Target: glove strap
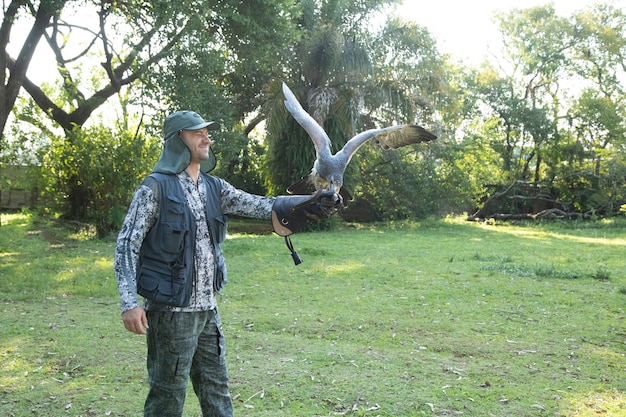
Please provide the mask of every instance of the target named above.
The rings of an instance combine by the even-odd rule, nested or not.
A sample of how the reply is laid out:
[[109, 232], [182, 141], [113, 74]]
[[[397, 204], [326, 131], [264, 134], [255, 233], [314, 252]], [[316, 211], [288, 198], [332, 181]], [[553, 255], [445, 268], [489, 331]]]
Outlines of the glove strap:
[[291, 241], [290, 236], [285, 236], [285, 242], [287, 246], [291, 253], [291, 255], [293, 259], [296, 266], [303, 262], [296, 251], [294, 249], [293, 245]]

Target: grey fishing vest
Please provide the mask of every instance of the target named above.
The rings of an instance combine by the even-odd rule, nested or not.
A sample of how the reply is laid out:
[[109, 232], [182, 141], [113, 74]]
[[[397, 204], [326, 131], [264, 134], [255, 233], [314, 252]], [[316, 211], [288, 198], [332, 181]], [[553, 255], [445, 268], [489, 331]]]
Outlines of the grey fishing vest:
[[[137, 292], [148, 299], [160, 303], [181, 307], [188, 306], [196, 277], [194, 264], [196, 231], [196, 222], [187, 203], [184, 191], [176, 175], [153, 173], [142, 183], [151, 188], [159, 202], [159, 215], [156, 222], [148, 233], [141, 247], [137, 272]], [[209, 231], [213, 246], [215, 264], [214, 269], [213, 289], [218, 294], [227, 281], [227, 273], [221, 245], [226, 235], [226, 217], [221, 210], [221, 183], [217, 178], [201, 172], [207, 188], [205, 211]]]

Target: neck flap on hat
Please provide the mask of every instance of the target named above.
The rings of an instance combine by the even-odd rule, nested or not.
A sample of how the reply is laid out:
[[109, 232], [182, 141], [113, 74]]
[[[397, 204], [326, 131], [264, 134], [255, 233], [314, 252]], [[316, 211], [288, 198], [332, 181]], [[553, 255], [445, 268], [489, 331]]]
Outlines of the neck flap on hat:
[[[182, 140], [178, 136], [174, 136], [164, 142], [163, 149], [159, 159], [153, 168], [153, 172], [169, 174], [178, 174], [187, 168], [191, 160], [191, 155], [189, 150]], [[212, 149], [209, 147], [209, 158], [201, 163], [200, 170], [203, 172], [207, 173], [213, 170], [216, 165], [216, 158]]]

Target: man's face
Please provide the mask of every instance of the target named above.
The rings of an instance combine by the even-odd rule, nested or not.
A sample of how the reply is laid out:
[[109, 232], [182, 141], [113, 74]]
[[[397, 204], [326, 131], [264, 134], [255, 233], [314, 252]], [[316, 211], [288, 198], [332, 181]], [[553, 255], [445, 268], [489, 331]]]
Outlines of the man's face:
[[212, 142], [211, 137], [207, 128], [202, 128], [202, 129], [190, 131], [191, 130], [182, 130], [178, 133], [181, 139], [189, 149], [191, 154], [191, 163], [200, 163], [207, 160], [209, 157], [209, 149]]

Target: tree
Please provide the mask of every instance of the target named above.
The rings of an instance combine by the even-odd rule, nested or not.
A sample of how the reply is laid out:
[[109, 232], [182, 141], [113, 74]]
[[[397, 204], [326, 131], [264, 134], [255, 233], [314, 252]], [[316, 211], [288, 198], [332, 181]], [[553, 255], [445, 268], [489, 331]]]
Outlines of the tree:
[[[303, 106], [327, 131], [333, 141], [333, 151], [340, 149], [355, 132], [355, 123], [362, 95], [360, 88], [363, 80], [369, 76], [370, 64], [365, 45], [366, 34], [361, 30], [370, 14], [386, 2], [378, 0], [371, 0], [363, 2], [306, 0], [302, 2], [303, 8], [298, 24], [302, 31], [301, 41], [294, 46], [294, 54], [286, 75], [290, 87]], [[267, 137], [268, 153], [266, 162], [267, 182], [271, 193], [281, 193], [294, 181], [308, 174], [315, 155], [313, 146], [307, 134], [287, 112], [284, 106], [280, 83], [276, 82], [268, 89], [267, 114]], [[351, 178], [348, 174], [347, 179], [348, 186]]]
[[573, 46], [570, 52], [573, 72], [591, 84], [605, 96], [610, 98], [614, 101], [619, 97], [623, 97], [626, 92], [626, 86], [623, 81], [626, 74], [626, 63], [624, 59], [626, 52], [626, 14], [624, 10], [608, 5], [597, 4], [594, 8], [575, 14], [571, 23], [572, 27]]
[[[47, 47], [53, 53], [60, 88], [51, 90], [44, 85], [38, 85], [24, 75], [22, 86], [31, 98], [50, 120], [49, 128], [61, 127], [65, 140], [72, 144], [95, 112], [116, 95], [130, 93], [131, 105], [139, 105], [148, 110], [146, 117], [149, 123], [151, 116], [163, 116], [170, 101], [163, 98], [162, 91], [169, 92], [167, 88], [159, 91], [156, 87], [167, 83], [160, 75], [173, 76], [169, 84], [187, 83], [186, 95], [193, 96], [195, 92], [189, 76], [182, 80], [170, 70], [178, 62], [191, 62], [210, 63], [209, 74], [214, 75], [236, 60], [238, 45], [243, 55], [250, 57], [256, 33], [263, 33], [266, 42], [273, 31], [281, 31], [271, 17], [276, 8], [256, 7], [251, 2], [246, 5], [234, 0], [212, 4], [193, 0], [148, 2], [132, 0], [122, 2], [87, 0], [80, 2], [57, 2], [55, 13], [46, 24], [41, 23]], [[64, 176], [69, 204], [66, 217], [80, 218], [91, 203], [80, 178], [76, 175]], [[214, 97], [234, 97], [228, 92], [237, 90], [223, 78], [209, 78]], [[253, 15], [265, 25], [248, 34], [242, 32], [240, 15], [247, 12], [248, 24]], [[23, 66], [3, 51], [11, 79], [18, 76]], [[17, 15], [17, 6], [5, 13], [6, 35], [3, 39], [8, 40], [8, 30], [15, 19], [28, 19]], [[34, 2], [14, 2], [20, 4], [25, 3], [31, 18], [38, 22]], [[206, 13], [189, 13], [190, 10], [206, 10]], [[230, 110], [224, 110], [224, 114], [238, 114]], [[259, 92], [245, 91], [257, 97]], [[175, 104], [186, 104], [182, 99]], [[226, 103], [224, 98], [217, 103]], [[249, 43], [250, 49], [243, 47]]]
[[620, 156], [624, 149], [624, 129], [626, 118], [623, 107], [624, 87], [620, 81], [625, 73], [622, 58], [626, 52], [625, 19], [623, 12], [609, 6], [600, 5], [578, 13], [569, 18], [557, 16], [551, 5], [516, 11], [498, 17], [509, 58], [509, 73], [499, 74], [492, 68], [487, 68], [478, 76], [477, 91], [485, 125], [493, 127], [487, 134], [494, 148], [502, 155], [507, 182], [520, 180], [546, 184], [549, 192], [572, 208], [580, 211], [603, 210], [613, 207], [606, 212], [615, 212], [615, 208], [624, 197], [623, 177], [619, 186]]
[[441, 156], [445, 155], [450, 145], [448, 133], [454, 130], [451, 126], [457, 115], [452, 98], [455, 93], [450, 81], [455, 77], [455, 70], [439, 52], [434, 39], [426, 29], [401, 19], [388, 19], [380, 32], [373, 34], [372, 47], [373, 74], [367, 85], [361, 116], [363, 122], [360, 131], [369, 127], [402, 123], [413, 123], [423, 125], [438, 135], [438, 140], [422, 146], [414, 146], [391, 152], [383, 152], [374, 144], [364, 147], [355, 161], [359, 169], [360, 196], [369, 203], [379, 218], [393, 218], [422, 217], [427, 214], [442, 212], [444, 207], [451, 208], [454, 193], [449, 193], [451, 182], [445, 183], [441, 168]]
[[169, 57], [150, 74], [158, 84], [155, 88], [161, 96], [159, 100], [174, 108], [191, 108], [208, 118], [221, 121], [223, 128], [216, 136], [213, 147], [219, 159], [216, 173], [237, 187], [259, 194], [265, 193], [260, 167], [264, 152], [264, 147], [258, 138], [251, 137], [251, 133], [266, 117], [263, 108], [266, 86], [274, 80], [282, 79], [291, 59], [293, 43], [299, 38], [296, 22], [299, 11], [298, 3], [291, 0], [256, 0], [243, 2], [234, 2], [226, 7], [221, 7], [213, 25], [218, 28], [217, 33], [193, 32], [176, 46]]
[[[529, 179], [533, 177], [536, 182], [541, 178], [543, 160], [542, 153], [544, 145], [559, 140], [557, 125], [560, 118], [560, 104], [562, 97], [558, 94], [569, 64], [568, 52], [576, 41], [570, 37], [563, 35], [570, 33], [571, 26], [567, 19], [557, 16], [553, 6], [549, 5], [519, 11], [515, 10], [506, 15], [500, 15], [500, 27], [515, 70], [510, 80], [516, 80], [512, 88], [519, 88], [516, 94], [521, 104], [520, 111], [516, 111], [518, 118], [518, 125], [523, 145], [528, 138], [528, 152], [522, 152], [524, 160], [522, 171], [515, 177]], [[530, 169], [534, 164], [534, 175], [531, 175]]]
[[[355, 9], [355, 2], [323, 2], [318, 9], [315, 2], [306, 3], [302, 20], [304, 31], [303, 41], [296, 47], [296, 59], [302, 61], [301, 65], [293, 67], [289, 85], [305, 108], [325, 129], [332, 140], [333, 152], [338, 150], [356, 133], [373, 127], [401, 123], [425, 123], [432, 119], [434, 108], [433, 97], [441, 98], [444, 72], [441, 58], [436, 51], [435, 42], [425, 30], [415, 25], [396, 19], [389, 21], [378, 32], [362, 30], [368, 17], [368, 10], [374, 8], [377, 2], [359, 2], [365, 9]], [[273, 192], [279, 192], [301, 177], [307, 175], [315, 156], [310, 138], [285, 110], [279, 85], [274, 85], [269, 95], [268, 142], [267, 172]], [[394, 156], [371, 153], [365, 145], [359, 153], [367, 156], [368, 164], [360, 165], [358, 154], [353, 159], [346, 174], [346, 187], [372, 201], [377, 198], [370, 193], [389, 186], [377, 181], [385, 181], [383, 176], [363, 175], [373, 165], [393, 163]], [[392, 181], [395, 194], [403, 197], [402, 214], [417, 213], [415, 199], [411, 202], [403, 198], [415, 194], [419, 168], [415, 165], [420, 156], [406, 154], [404, 158], [397, 158], [397, 173], [402, 170], [413, 171], [410, 175], [396, 176], [407, 181]], [[389, 210], [379, 204], [376, 209]], [[361, 180], [371, 181], [366, 187]]]
[[[42, 86], [37, 85], [24, 75], [22, 85], [32, 99], [54, 124], [61, 127], [68, 142], [72, 143], [94, 111], [100, 107], [112, 96], [119, 93], [123, 87], [131, 85], [146, 73], [147, 69], [162, 59], [183, 34], [197, 23], [197, 17], [183, 18], [182, 10], [176, 10], [169, 3], [157, 2], [150, 5], [140, 2], [94, 2], [81, 3], [51, 2], [40, 2], [40, 9], [44, 9], [46, 4], [56, 4], [55, 14], [47, 21], [39, 19], [39, 12], [35, 17], [35, 27], [42, 27], [47, 46], [54, 55], [63, 94], [58, 101]], [[65, 176], [69, 206], [66, 215], [71, 218], [82, 218], [86, 207], [90, 205], [90, 192], [85, 192], [83, 180], [76, 175]], [[90, 17], [97, 17], [97, 28], [85, 26], [81, 23], [71, 23], [63, 18], [63, 11], [68, 12], [82, 5], [82, 11], [88, 11]], [[101, 59], [101, 70], [91, 67], [86, 82], [78, 64], [94, 57]], [[23, 72], [18, 60], [13, 60], [5, 50], [4, 54], [11, 79]], [[28, 2], [30, 13], [36, 12], [32, 3]], [[118, 49], [117, 41], [123, 41], [124, 48]], [[84, 45], [75, 40], [87, 40]], [[64, 6], [69, 6], [70, 10], [65, 10]], [[127, 32], [123, 32], [120, 28], [126, 28]], [[170, 15], [168, 19], [161, 17]]]
[[[0, 98], [0, 145], [0, 151], [2, 148], [5, 128], [8, 120], [21, 88], [26, 78], [26, 72], [30, 64], [36, 48], [40, 40], [44, 35], [51, 19], [58, 14], [66, 2], [61, 0], [52, 1], [52, 0], [39, 2], [38, 6], [26, 0], [12, 0], [3, 12], [3, 20], [0, 29]], [[7, 49], [14, 24], [19, 20], [22, 9], [28, 9], [34, 18], [30, 31], [23, 43], [17, 58], [13, 58], [8, 54]]]

